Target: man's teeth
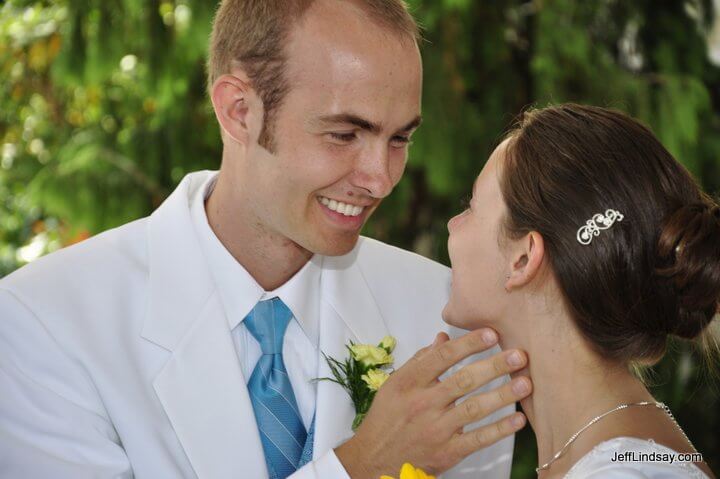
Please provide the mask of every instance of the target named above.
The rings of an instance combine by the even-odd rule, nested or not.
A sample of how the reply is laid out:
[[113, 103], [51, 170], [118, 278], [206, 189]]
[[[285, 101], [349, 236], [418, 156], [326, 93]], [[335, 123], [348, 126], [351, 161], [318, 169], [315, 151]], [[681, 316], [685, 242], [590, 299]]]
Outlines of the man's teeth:
[[342, 214], [346, 216], [358, 216], [364, 210], [364, 206], [356, 206], [340, 202], [324, 197], [320, 197], [320, 202], [331, 210]]

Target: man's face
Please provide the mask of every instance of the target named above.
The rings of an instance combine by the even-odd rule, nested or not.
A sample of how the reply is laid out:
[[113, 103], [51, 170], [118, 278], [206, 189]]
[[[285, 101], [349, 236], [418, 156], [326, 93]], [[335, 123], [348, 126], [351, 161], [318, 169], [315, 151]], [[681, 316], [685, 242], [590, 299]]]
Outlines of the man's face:
[[247, 162], [242, 169], [247, 178], [240, 181], [245, 190], [242, 195], [262, 229], [271, 235], [286, 239], [313, 253], [339, 255], [349, 252], [355, 245], [362, 227], [383, 198], [389, 194], [401, 178], [406, 165], [409, 137], [419, 124], [422, 81], [422, 67], [417, 47], [410, 37], [402, 39], [373, 24], [354, 3], [331, 0], [317, 0], [300, 23], [293, 28], [286, 50], [288, 59], [287, 74], [290, 90], [276, 114], [274, 128], [276, 150], [272, 154], [257, 144], [257, 134], [247, 147]]

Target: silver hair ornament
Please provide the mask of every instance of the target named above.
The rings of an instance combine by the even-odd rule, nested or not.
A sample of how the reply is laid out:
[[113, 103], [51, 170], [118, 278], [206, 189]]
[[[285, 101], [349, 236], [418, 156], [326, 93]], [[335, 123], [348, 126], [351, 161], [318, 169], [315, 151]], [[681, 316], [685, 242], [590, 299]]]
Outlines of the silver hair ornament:
[[618, 211], [613, 209], [607, 209], [604, 214], [600, 213], [593, 215], [591, 219], [587, 220], [586, 224], [579, 228], [577, 232], [577, 239], [580, 244], [585, 245], [589, 245], [592, 241], [594, 237], [599, 236], [601, 230], [607, 230], [617, 222], [624, 220], [624, 215]]

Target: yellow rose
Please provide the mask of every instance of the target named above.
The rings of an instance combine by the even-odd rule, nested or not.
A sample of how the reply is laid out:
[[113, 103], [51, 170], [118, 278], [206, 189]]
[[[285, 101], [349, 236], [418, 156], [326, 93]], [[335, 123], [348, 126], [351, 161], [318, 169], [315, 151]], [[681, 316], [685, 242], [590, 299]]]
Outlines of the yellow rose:
[[385, 336], [380, 343], [380, 347], [385, 349], [390, 353], [392, 353], [396, 346], [397, 342], [395, 338], [391, 336]]
[[[419, 468], [414, 468], [410, 463], [405, 463], [402, 467], [400, 474], [400, 479], [435, 479], [435, 476], [428, 475]], [[379, 479], [395, 479], [390, 476], [384, 475]]]
[[388, 379], [389, 375], [387, 372], [377, 369], [370, 369], [366, 375], [361, 376], [362, 380], [366, 382], [371, 390], [377, 391], [384, 383]]
[[384, 348], [363, 344], [357, 344], [350, 347], [354, 359], [361, 362], [367, 366], [374, 366], [388, 364], [393, 362], [393, 358]]

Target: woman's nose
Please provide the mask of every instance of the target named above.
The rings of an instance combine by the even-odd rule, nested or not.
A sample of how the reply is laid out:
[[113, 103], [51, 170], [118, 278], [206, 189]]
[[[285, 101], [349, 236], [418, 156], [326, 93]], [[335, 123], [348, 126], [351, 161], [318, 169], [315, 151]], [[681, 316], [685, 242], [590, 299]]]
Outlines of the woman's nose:
[[456, 215], [449, 220], [447, 224], [448, 231], [451, 235], [452, 233], [452, 231], [456, 224], [460, 215]]

